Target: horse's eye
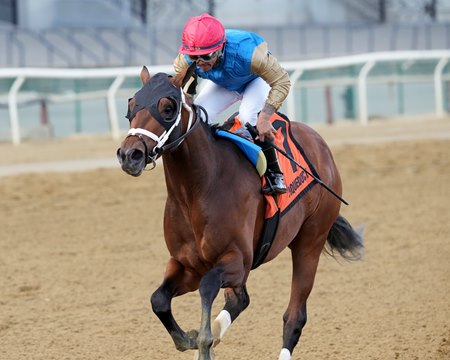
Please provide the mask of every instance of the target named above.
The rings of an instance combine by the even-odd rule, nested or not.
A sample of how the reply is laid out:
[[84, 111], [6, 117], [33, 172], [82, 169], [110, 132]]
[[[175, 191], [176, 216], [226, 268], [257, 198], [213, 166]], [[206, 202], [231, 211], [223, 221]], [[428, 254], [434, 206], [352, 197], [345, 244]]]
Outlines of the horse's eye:
[[164, 112], [164, 113], [168, 115], [174, 112], [174, 106], [172, 105], [167, 105], [166, 107], [165, 105]]
[[163, 116], [166, 118], [164, 119], [169, 119], [173, 118], [175, 110], [175, 106], [174, 108], [173, 104], [169, 104], [165, 106], [164, 105], [163, 112]]

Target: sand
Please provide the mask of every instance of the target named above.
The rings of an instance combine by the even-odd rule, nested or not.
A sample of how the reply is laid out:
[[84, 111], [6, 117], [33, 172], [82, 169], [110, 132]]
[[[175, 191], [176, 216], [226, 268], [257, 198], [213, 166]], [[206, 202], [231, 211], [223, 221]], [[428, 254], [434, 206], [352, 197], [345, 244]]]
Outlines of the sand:
[[[162, 214], [165, 198], [165, 183], [161, 165], [137, 179], [124, 174], [114, 162], [114, 153], [120, 141], [102, 137], [85, 136], [61, 140], [27, 142], [19, 146], [1, 143], [0, 183], [0, 359], [10, 360], [21, 359], [192, 359], [192, 352], [179, 353], [150, 307], [149, 296], [161, 282], [168, 254], [163, 241]], [[366, 253], [362, 261], [352, 263], [322, 255], [314, 288], [308, 302], [309, 318], [299, 345], [294, 352], [293, 359], [417, 359], [444, 360], [450, 357], [450, 119], [416, 119], [374, 122], [367, 126], [345, 124], [317, 129], [332, 146], [344, 183], [344, 198], [351, 203], [341, 211], [356, 226], [364, 226]], [[251, 273], [248, 285], [251, 305], [231, 327], [216, 351], [216, 360], [249, 359], [277, 359], [281, 346], [282, 316], [289, 298], [291, 263], [286, 250], [278, 258]], [[184, 329], [198, 328], [200, 316], [198, 293], [193, 293], [174, 300], [174, 313]], [[81, 161], [103, 163], [104, 167], [73, 165]], [[214, 308], [215, 315], [220, 310], [223, 300], [220, 293]]]

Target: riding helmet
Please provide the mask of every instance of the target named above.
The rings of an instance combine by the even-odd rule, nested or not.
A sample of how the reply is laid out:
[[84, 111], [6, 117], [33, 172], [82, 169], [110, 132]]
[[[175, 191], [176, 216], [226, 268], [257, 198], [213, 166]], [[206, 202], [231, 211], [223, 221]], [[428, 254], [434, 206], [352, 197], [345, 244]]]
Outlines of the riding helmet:
[[191, 55], [201, 55], [213, 52], [221, 48], [226, 39], [224, 27], [221, 22], [212, 16], [206, 13], [193, 17], [188, 20], [184, 28], [182, 36], [182, 44], [179, 51], [184, 54]]

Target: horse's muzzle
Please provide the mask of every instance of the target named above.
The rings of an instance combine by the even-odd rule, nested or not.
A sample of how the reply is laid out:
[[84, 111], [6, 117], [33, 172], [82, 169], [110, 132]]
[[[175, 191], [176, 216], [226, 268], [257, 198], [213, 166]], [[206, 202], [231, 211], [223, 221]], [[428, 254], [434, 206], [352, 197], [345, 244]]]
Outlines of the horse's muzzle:
[[138, 177], [142, 173], [145, 168], [146, 164], [146, 159], [145, 154], [142, 150], [134, 148], [128, 149], [123, 149], [122, 147], [118, 149], [116, 155], [123, 171], [130, 175]]

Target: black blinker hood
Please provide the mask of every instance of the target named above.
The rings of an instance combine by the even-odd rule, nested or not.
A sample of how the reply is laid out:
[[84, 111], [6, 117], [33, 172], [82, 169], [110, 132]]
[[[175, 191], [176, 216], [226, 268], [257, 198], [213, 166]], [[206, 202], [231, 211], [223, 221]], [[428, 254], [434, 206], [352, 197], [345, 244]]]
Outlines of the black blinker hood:
[[[176, 120], [179, 113], [182, 100], [182, 96], [181, 89], [174, 86], [170, 80], [171, 76], [164, 73], [158, 73], [153, 76], [150, 79], [134, 96], [135, 105], [132, 113], [128, 107], [128, 112], [126, 117], [131, 122], [137, 112], [143, 109], [147, 109], [154, 118], [168, 131]], [[158, 105], [161, 98], [167, 98], [171, 99], [176, 107], [176, 110], [173, 117], [164, 119], [158, 110]]]

